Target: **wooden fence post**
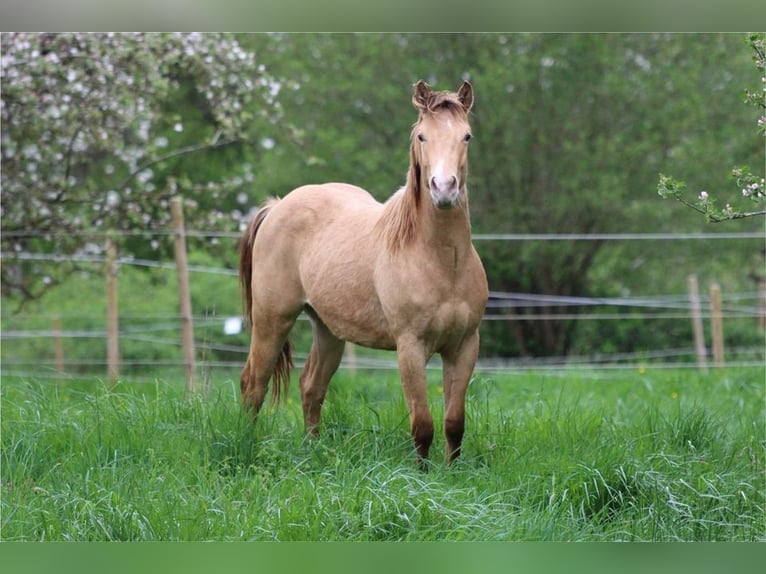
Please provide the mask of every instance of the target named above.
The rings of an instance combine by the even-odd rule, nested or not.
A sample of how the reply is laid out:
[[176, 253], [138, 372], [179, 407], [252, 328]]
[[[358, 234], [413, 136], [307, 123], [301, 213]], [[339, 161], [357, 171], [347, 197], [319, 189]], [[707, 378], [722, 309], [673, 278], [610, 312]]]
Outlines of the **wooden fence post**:
[[54, 354], [55, 368], [59, 377], [63, 376], [64, 370], [64, 358], [62, 334], [62, 321], [60, 317], [54, 317], [53, 322]]
[[195, 360], [195, 345], [194, 341], [190, 295], [186, 246], [186, 240], [184, 224], [182, 201], [180, 197], [174, 197], [171, 201], [171, 212], [173, 224], [175, 241], [175, 256], [178, 282], [180, 306], [180, 314], [182, 330], [182, 337], [187, 391], [192, 392], [196, 391], [195, 373], [196, 369]]
[[721, 290], [718, 283], [713, 283], [710, 287], [711, 324], [713, 355], [714, 364], [719, 367], [724, 366], [724, 345], [722, 319], [722, 313]]
[[106, 266], [105, 270], [107, 298], [107, 376], [110, 385], [114, 385], [118, 382], [120, 357], [119, 356], [119, 327], [117, 265], [116, 259], [117, 251], [116, 246], [112, 238], [108, 237], [106, 241]]
[[351, 375], [356, 374], [357, 365], [356, 358], [356, 345], [350, 342], [346, 342], [344, 351], [345, 359], [345, 363], [348, 370]]
[[689, 294], [693, 331], [694, 339], [698, 368], [701, 370], [707, 370], [707, 360], [700, 299], [697, 276], [692, 274], [687, 277], [687, 283]]

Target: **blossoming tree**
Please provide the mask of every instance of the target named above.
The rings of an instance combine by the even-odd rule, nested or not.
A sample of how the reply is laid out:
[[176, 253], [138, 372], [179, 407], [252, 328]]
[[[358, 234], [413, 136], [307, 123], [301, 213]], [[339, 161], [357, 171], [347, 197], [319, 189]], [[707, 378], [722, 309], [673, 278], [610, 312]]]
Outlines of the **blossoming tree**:
[[[2, 289], [28, 298], [37, 296], [66, 274], [66, 267], [47, 268], [39, 261], [31, 262], [22, 255], [42, 251], [68, 258], [102, 248], [94, 233], [108, 231], [155, 230], [168, 226], [168, 199], [178, 191], [172, 175], [182, 179], [183, 191], [214, 205], [216, 196], [226, 190], [227, 180], [201, 167], [214, 151], [246, 143], [259, 122], [272, 122], [278, 116], [277, 86], [251, 51], [244, 50], [234, 35], [219, 34], [74, 34], [3, 33], [0, 83], [2, 87]], [[205, 208], [187, 213], [192, 222], [216, 216], [215, 210]], [[194, 155], [198, 164], [193, 171], [176, 169], [180, 160]]]
[[[742, 211], [736, 209], [728, 202], [724, 208], [718, 207], [714, 199], [708, 191], [701, 191], [695, 199], [686, 199], [685, 194], [686, 183], [660, 173], [658, 188], [659, 195], [665, 198], [672, 198], [702, 214], [711, 222], [719, 222], [762, 215], [766, 215], [766, 210]], [[760, 74], [761, 87], [758, 91], [745, 90], [745, 101], [758, 109], [760, 114], [757, 120], [758, 131], [762, 137], [766, 137], [766, 36], [762, 34], [750, 34], [748, 41], [753, 53], [753, 59]], [[753, 174], [748, 166], [732, 168], [731, 174], [743, 197], [761, 207], [766, 201], [766, 179]]]

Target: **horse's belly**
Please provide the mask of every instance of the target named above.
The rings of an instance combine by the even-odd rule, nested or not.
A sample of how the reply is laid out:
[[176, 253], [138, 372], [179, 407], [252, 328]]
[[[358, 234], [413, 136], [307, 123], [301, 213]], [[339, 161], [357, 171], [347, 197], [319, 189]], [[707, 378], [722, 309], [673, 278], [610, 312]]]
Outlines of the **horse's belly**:
[[333, 335], [340, 339], [358, 344], [367, 347], [391, 350], [395, 349], [395, 342], [389, 330], [388, 325], [378, 303], [372, 299], [365, 303], [347, 296], [345, 303], [339, 305], [337, 299], [333, 304], [320, 300], [316, 301], [310, 300], [309, 304], [319, 318], [327, 327]]

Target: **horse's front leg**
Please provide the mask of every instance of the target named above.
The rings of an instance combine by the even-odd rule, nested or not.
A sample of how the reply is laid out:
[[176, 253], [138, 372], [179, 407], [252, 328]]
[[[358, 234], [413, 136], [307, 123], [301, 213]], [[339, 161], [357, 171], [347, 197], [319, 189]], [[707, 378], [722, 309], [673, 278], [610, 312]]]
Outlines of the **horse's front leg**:
[[432, 443], [434, 431], [433, 421], [428, 406], [425, 369], [427, 357], [423, 343], [415, 337], [402, 337], [397, 342], [397, 351], [400, 374], [403, 389], [409, 412], [410, 422], [410, 432], [418, 458], [421, 463], [427, 459], [430, 447]]
[[479, 345], [479, 337], [478, 330], [462, 341], [460, 346], [442, 353], [443, 365], [443, 384], [445, 405], [444, 426], [444, 432], [446, 441], [445, 450], [445, 459], [448, 464], [452, 463], [460, 454], [464, 429], [466, 392], [478, 357]]

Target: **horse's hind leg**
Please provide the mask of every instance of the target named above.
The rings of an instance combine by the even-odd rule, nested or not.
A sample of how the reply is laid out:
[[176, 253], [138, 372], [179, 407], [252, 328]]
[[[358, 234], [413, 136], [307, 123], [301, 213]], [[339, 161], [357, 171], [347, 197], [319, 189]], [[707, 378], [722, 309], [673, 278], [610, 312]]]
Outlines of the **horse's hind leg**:
[[252, 329], [250, 347], [248, 357], [241, 375], [240, 384], [243, 404], [257, 415], [263, 404], [268, 389], [269, 381], [274, 373], [278, 361], [286, 344], [289, 332], [297, 316], [297, 312], [294, 316], [288, 316], [281, 318], [269, 318], [269, 321], [263, 320], [257, 320]]
[[308, 358], [300, 377], [300, 385], [305, 428], [312, 435], [318, 434], [321, 410], [331, 378], [337, 369], [341, 361], [345, 345], [344, 341], [334, 336], [325, 325], [312, 311], [308, 312], [312, 322], [313, 340]]

